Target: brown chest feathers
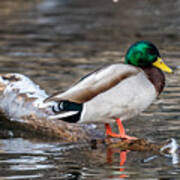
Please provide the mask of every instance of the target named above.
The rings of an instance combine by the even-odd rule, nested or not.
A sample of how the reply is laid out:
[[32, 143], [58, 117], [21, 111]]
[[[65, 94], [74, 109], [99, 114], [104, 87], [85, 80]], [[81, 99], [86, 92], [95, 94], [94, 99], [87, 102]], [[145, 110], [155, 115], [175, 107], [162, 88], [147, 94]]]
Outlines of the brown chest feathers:
[[142, 68], [147, 75], [149, 80], [152, 82], [158, 94], [159, 95], [162, 91], [165, 85], [165, 77], [162, 71], [159, 69], [155, 67], [151, 66], [152, 67], [146, 67]]

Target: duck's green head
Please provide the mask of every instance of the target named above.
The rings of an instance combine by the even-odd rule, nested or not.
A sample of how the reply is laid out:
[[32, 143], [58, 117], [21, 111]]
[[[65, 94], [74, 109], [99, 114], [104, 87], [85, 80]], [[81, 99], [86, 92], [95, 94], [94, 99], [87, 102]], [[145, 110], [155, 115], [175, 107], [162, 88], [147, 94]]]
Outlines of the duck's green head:
[[157, 48], [151, 42], [145, 41], [139, 41], [132, 45], [131, 46], [128, 50], [125, 57], [125, 63], [140, 67], [154, 66], [166, 72], [171, 73], [172, 73], [172, 70], [165, 64], [161, 58], [160, 54]]

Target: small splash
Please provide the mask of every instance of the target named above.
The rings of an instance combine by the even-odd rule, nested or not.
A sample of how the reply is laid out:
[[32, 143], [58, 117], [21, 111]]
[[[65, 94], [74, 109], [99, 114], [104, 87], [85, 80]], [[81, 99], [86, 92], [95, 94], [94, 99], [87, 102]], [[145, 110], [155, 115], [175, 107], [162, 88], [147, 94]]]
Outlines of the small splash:
[[[172, 164], [178, 164], [179, 162], [179, 156], [178, 152], [179, 146], [174, 138], [171, 138], [168, 142], [168, 144], [164, 146], [160, 149], [160, 152], [164, 154], [163, 155], [169, 158], [172, 158]], [[166, 151], [168, 151], [168, 153], [163, 153]]]
[[[179, 154], [178, 149], [179, 151], [179, 146], [177, 142], [174, 138], [170, 138], [172, 139], [168, 140], [167, 144], [163, 146], [160, 150], [160, 155], [164, 156], [168, 158], [172, 159], [172, 164], [178, 164], [179, 162]], [[158, 155], [154, 155], [152, 156], [142, 160], [143, 163], [147, 163], [153, 160], [158, 158], [160, 156]]]
[[178, 147], [179, 147], [175, 139], [173, 138], [171, 138], [168, 142], [168, 144], [164, 146], [159, 150], [162, 152], [163, 152], [167, 149], [169, 150], [167, 151], [171, 154], [175, 153], [176, 152], [177, 152]]

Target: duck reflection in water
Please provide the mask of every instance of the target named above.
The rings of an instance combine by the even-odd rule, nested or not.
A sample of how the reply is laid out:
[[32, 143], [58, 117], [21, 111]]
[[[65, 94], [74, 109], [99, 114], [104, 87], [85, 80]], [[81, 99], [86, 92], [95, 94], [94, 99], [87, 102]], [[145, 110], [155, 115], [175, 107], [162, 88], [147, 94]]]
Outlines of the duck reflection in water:
[[[117, 153], [119, 154], [120, 164], [119, 163], [120, 168], [119, 170], [122, 174], [115, 178], [124, 178], [129, 177], [125, 174], [124, 169], [123, 167], [126, 161], [127, 155], [127, 153], [129, 151], [123, 151], [117, 148], [117, 149], [112, 148], [108, 148], [107, 151], [107, 162], [108, 164], [112, 164], [113, 162], [113, 156], [116, 152]], [[109, 177], [112, 178], [114, 178], [114, 176]]]

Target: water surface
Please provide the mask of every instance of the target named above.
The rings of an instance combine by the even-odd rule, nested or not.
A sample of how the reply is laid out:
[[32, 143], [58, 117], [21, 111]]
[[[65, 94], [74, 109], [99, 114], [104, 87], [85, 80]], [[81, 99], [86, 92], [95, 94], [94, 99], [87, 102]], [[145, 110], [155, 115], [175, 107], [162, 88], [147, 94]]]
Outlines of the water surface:
[[[128, 46], [133, 42], [144, 39], [152, 41], [158, 46], [163, 57], [169, 65], [176, 69], [175, 74], [171, 75], [166, 75], [166, 87], [164, 91], [154, 104], [146, 111], [131, 121], [124, 122], [128, 133], [139, 137], [146, 138], [150, 141], [161, 142], [173, 137], [179, 144], [180, 140], [179, 130], [180, 128], [180, 85], [179, 71], [180, 63], [179, 59], [180, 39], [180, 1], [174, 0], [164, 2], [164, 0], [137, 0], [133, 1], [129, 0], [121, 0], [117, 3], [114, 3], [110, 0], [101, 0], [97, 1], [79, 0], [74, 1], [70, 0], [30, 0], [32, 1], [21, 0], [15, 1], [11, 0], [1, 1], [0, 8], [0, 69], [1, 73], [10, 72], [16, 72], [24, 74], [28, 76], [43, 88], [50, 94], [59, 91], [64, 90], [83, 75], [103, 65], [119, 62], [123, 62], [123, 57]], [[85, 145], [44, 142], [39, 139], [33, 138], [24, 139], [13, 135], [12, 132], [8, 132], [6, 136], [1, 136], [0, 143], [0, 179], [87, 179], [91, 180], [104, 179], [176, 179], [180, 178], [180, 173], [179, 164], [173, 164], [171, 158], [160, 156], [151, 161], [145, 162], [143, 160], [153, 155], [149, 153], [129, 152], [122, 152], [118, 149], [108, 149], [104, 147], [96, 149], [93, 149]]]

